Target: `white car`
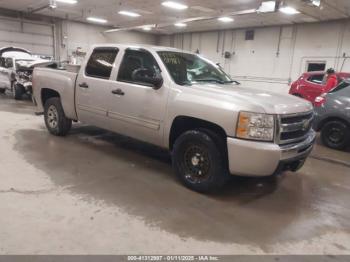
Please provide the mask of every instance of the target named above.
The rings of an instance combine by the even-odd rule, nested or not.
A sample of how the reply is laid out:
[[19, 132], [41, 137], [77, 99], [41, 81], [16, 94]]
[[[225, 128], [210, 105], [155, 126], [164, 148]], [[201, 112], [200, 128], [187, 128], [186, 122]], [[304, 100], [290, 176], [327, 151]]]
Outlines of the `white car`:
[[8, 90], [12, 91], [15, 99], [20, 100], [25, 93], [32, 94], [32, 75], [34, 67], [39, 66], [47, 66], [52, 64], [52, 61], [44, 60], [34, 57], [32, 55], [29, 51], [22, 48], [14, 47], [6, 47], [0, 49], [0, 93], [4, 93]]

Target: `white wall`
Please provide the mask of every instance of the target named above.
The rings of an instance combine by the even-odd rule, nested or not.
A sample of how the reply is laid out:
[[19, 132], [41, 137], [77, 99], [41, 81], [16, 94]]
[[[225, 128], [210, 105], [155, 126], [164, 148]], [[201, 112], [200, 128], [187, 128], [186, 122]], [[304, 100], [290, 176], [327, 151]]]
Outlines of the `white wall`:
[[66, 60], [78, 47], [82, 47], [83, 51], [88, 51], [90, 46], [94, 44], [105, 43], [121, 43], [144, 44], [156, 44], [157, 40], [156, 36], [139, 32], [126, 32], [104, 33], [108, 28], [101, 26], [76, 22], [68, 21], [62, 21], [57, 24], [57, 38], [59, 43], [60, 57], [61, 60]]
[[[288, 84], [290, 79], [295, 81], [306, 69], [307, 61], [327, 61], [327, 67], [333, 67], [337, 70], [350, 71], [350, 59], [344, 59], [343, 54], [350, 57], [350, 20], [310, 24], [302, 24], [291, 26], [256, 28], [254, 41], [245, 41], [245, 29], [210, 32], [177, 34], [172, 36], [160, 36], [158, 43], [160, 45], [171, 46], [193, 51], [200, 50], [201, 54], [216, 62], [220, 62], [227, 72], [231, 74], [234, 78], [249, 86], [280, 92], [286, 92], [289, 88]], [[235, 55], [230, 59], [225, 59], [223, 56], [224, 51], [235, 52]]]
[[48, 23], [42, 23], [34, 21], [22, 21], [18, 19], [11, 18], [0, 16], [0, 47], [10, 46], [14, 46], [23, 48], [27, 49], [36, 54], [44, 55], [53, 56], [54, 52], [54, 44], [53, 29], [53, 25]]
[[4, 16], [0, 16], [0, 47], [11, 46], [16, 46], [28, 49], [35, 54], [54, 56], [61, 61], [68, 60], [69, 56], [80, 46], [86, 52], [91, 45], [101, 43], [121, 43], [144, 44], [156, 44], [157, 38], [155, 35], [138, 32], [131, 32], [103, 33], [110, 28], [91, 24], [75, 22], [64, 20], [57, 20], [54, 24], [46, 18], [39, 22], [38, 21], [26, 20], [13, 17]]

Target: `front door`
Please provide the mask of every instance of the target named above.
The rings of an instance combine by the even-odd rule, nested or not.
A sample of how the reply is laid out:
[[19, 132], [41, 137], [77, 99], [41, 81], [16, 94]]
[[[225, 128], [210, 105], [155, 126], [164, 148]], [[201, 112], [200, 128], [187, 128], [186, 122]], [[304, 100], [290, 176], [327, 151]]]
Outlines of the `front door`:
[[110, 78], [119, 49], [115, 48], [103, 48], [99, 47], [94, 49], [86, 65], [83, 65], [78, 77], [76, 85], [76, 104], [78, 119], [83, 122], [104, 128], [109, 129], [107, 118], [107, 105], [106, 100], [110, 93], [111, 83]]
[[320, 96], [322, 94], [324, 86], [323, 80], [324, 76], [324, 74], [319, 74], [311, 76], [307, 80], [307, 85], [305, 89], [306, 97], [309, 101], [314, 101], [316, 97]]
[[14, 66], [13, 59], [11, 58], [7, 58], [1, 57], [0, 62], [0, 88], [11, 88], [11, 75], [14, 70]]
[[5, 80], [5, 59], [4, 57], [0, 57], [0, 88], [4, 88], [6, 87]]
[[167, 88], [163, 87], [156, 91], [151, 84], [133, 80], [133, 73], [139, 69], [146, 69], [154, 74], [160, 74], [161, 70], [154, 56], [148, 51], [141, 49], [126, 49], [121, 63], [116, 81], [112, 81], [112, 95], [108, 101], [109, 106], [108, 111], [108, 116], [111, 120], [113, 124], [113, 130], [119, 133], [126, 135], [151, 143], [161, 145], [163, 134], [163, 122], [167, 100]]

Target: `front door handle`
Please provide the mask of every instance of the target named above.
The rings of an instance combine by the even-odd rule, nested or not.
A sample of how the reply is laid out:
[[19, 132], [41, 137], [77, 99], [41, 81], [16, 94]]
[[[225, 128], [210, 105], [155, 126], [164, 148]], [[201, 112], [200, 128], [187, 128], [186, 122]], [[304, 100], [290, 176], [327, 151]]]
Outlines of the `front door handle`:
[[120, 89], [115, 89], [117, 90], [113, 90], [112, 93], [116, 95], [124, 96], [126, 94]]
[[84, 82], [84, 83], [79, 84], [79, 87], [84, 88], [89, 88], [88, 84]]

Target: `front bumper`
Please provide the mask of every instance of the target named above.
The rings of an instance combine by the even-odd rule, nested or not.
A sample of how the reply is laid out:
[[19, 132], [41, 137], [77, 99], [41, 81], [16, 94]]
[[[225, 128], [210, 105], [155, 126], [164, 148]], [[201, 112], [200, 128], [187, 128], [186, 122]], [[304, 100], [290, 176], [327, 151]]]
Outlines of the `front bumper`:
[[285, 145], [281, 146], [273, 143], [269, 143], [244, 140], [233, 138], [228, 138], [227, 141], [228, 151], [229, 169], [231, 174], [245, 176], [269, 176], [282, 171], [289, 170], [295, 171], [301, 167], [305, 160], [311, 152], [316, 138], [316, 133], [311, 129], [307, 138], [303, 141], [295, 144]]

